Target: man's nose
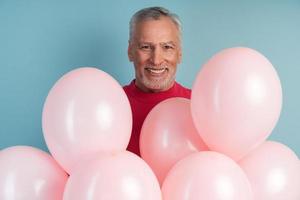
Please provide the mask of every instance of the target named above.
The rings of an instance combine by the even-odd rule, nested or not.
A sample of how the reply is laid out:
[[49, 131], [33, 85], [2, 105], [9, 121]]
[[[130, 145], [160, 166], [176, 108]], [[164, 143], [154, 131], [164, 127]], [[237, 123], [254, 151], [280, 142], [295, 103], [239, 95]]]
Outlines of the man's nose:
[[156, 49], [153, 49], [151, 57], [152, 64], [156, 66], [161, 64], [163, 61], [163, 55], [162, 51], [158, 48], [154, 48]]

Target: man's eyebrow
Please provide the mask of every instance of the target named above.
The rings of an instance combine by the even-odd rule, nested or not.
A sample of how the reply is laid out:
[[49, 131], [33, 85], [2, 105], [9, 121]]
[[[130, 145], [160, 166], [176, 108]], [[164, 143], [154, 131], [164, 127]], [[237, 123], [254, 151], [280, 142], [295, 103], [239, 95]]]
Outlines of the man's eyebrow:
[[143, 41], [139, 41], [136, 43], [141, 44], [153, 44], [151, 42]]
[[154, 45], [150, 42], [144, 42], [140, 41], [142, 42], [137, 42], [137, 46], [141, 46], [146, 45], [152, 46]]
[[177, 46], [175, 42], [171, 41], [167, 41], [169, 42], [163, 42], [159, 44], [166, 45], [170, 45]]
[[[168, 41], [166, 42], [162, 42], [158, 44], [160, 45], [168, 45], [177, 46], [177, 44], [173, 41]], [[140, 41], [136, 43], [139, 45], [156, 45], [154, 43], [145, 41]]]

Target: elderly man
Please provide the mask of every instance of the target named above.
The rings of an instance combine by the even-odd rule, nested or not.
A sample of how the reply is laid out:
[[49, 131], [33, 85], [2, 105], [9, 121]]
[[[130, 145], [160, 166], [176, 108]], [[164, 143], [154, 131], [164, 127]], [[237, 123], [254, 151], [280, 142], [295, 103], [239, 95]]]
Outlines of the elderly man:
[[168, 98], [175, 97], [181, 97], [190, 98], [191, 91], [175, 81], [175, 78], [177, 66], [181, 61], [182, 56], [181, 45], [181, 26], [178, 16], [172, 13], [166, 9], [161, 7], [149, 7], [141, 10], [135, 13], [131, 19], [130, 24], [130, 32], [128, 50], [128, 54], [129, 60], [133, 63], [135, 70], [135, 79], [128, 85], [124, 86], [124, 90], [129, 98], [133, 114], [133, 128], [128, 150], [140, 156], [139, 145], [139, 138], [142, 125], [149, 111], [158, 103]]

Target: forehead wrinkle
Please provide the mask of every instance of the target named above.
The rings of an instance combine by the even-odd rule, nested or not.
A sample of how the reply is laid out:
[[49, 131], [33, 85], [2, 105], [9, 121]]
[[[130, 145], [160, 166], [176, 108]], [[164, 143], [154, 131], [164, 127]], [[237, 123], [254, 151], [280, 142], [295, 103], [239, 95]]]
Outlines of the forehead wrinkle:
[[[176, 26], [170, 19], [166, 18], [161, 18], [158, 20], [148, 20], [137, 23], [134, 29], [134, 35], [132, 36], [136, 36], [138, 34], [144, 33], [141, 35], [143, 35], [147, 33], [143, 32], [143, 29], [151, 24], [152, 28], [147, 30], [149, 34], [149, 32], [159, 37], [163, 37], [165, 35], [173, 35], [175, 30], [176, 34], [176, 36], [180, 38], [180, 33], [177, 27]], [[166, 28], [165, 30], [165, 26], [168, 26], [167, 30]], [[163, 32], [161, 32], [161, 27], [163, 30]], [[160, 26], [164, 25], [163, 26], [163, 27]], [[147, 36], [146, 34], [145, 36]]]

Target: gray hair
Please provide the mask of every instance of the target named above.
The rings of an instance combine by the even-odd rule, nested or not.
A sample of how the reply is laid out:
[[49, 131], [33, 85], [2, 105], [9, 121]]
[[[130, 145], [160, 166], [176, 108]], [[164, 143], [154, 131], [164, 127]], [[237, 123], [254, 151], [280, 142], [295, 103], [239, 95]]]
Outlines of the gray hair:
[[165, 8], [161, 7], [147, 7], [149, 8], [145, 8], [138, 11], [133, 15], [130, 21], [129, 40], [130, 41], [131, 41], [134, 33], [134, 30], [136, 26], [136, 24], [142, 21], [151, 19], [155, 20], [159, 20], [161, 16], [170, 18], [172, 21], [176, 26], [181, 36], [181, 23], [179, 18], [176, 14], [171, 12]]

